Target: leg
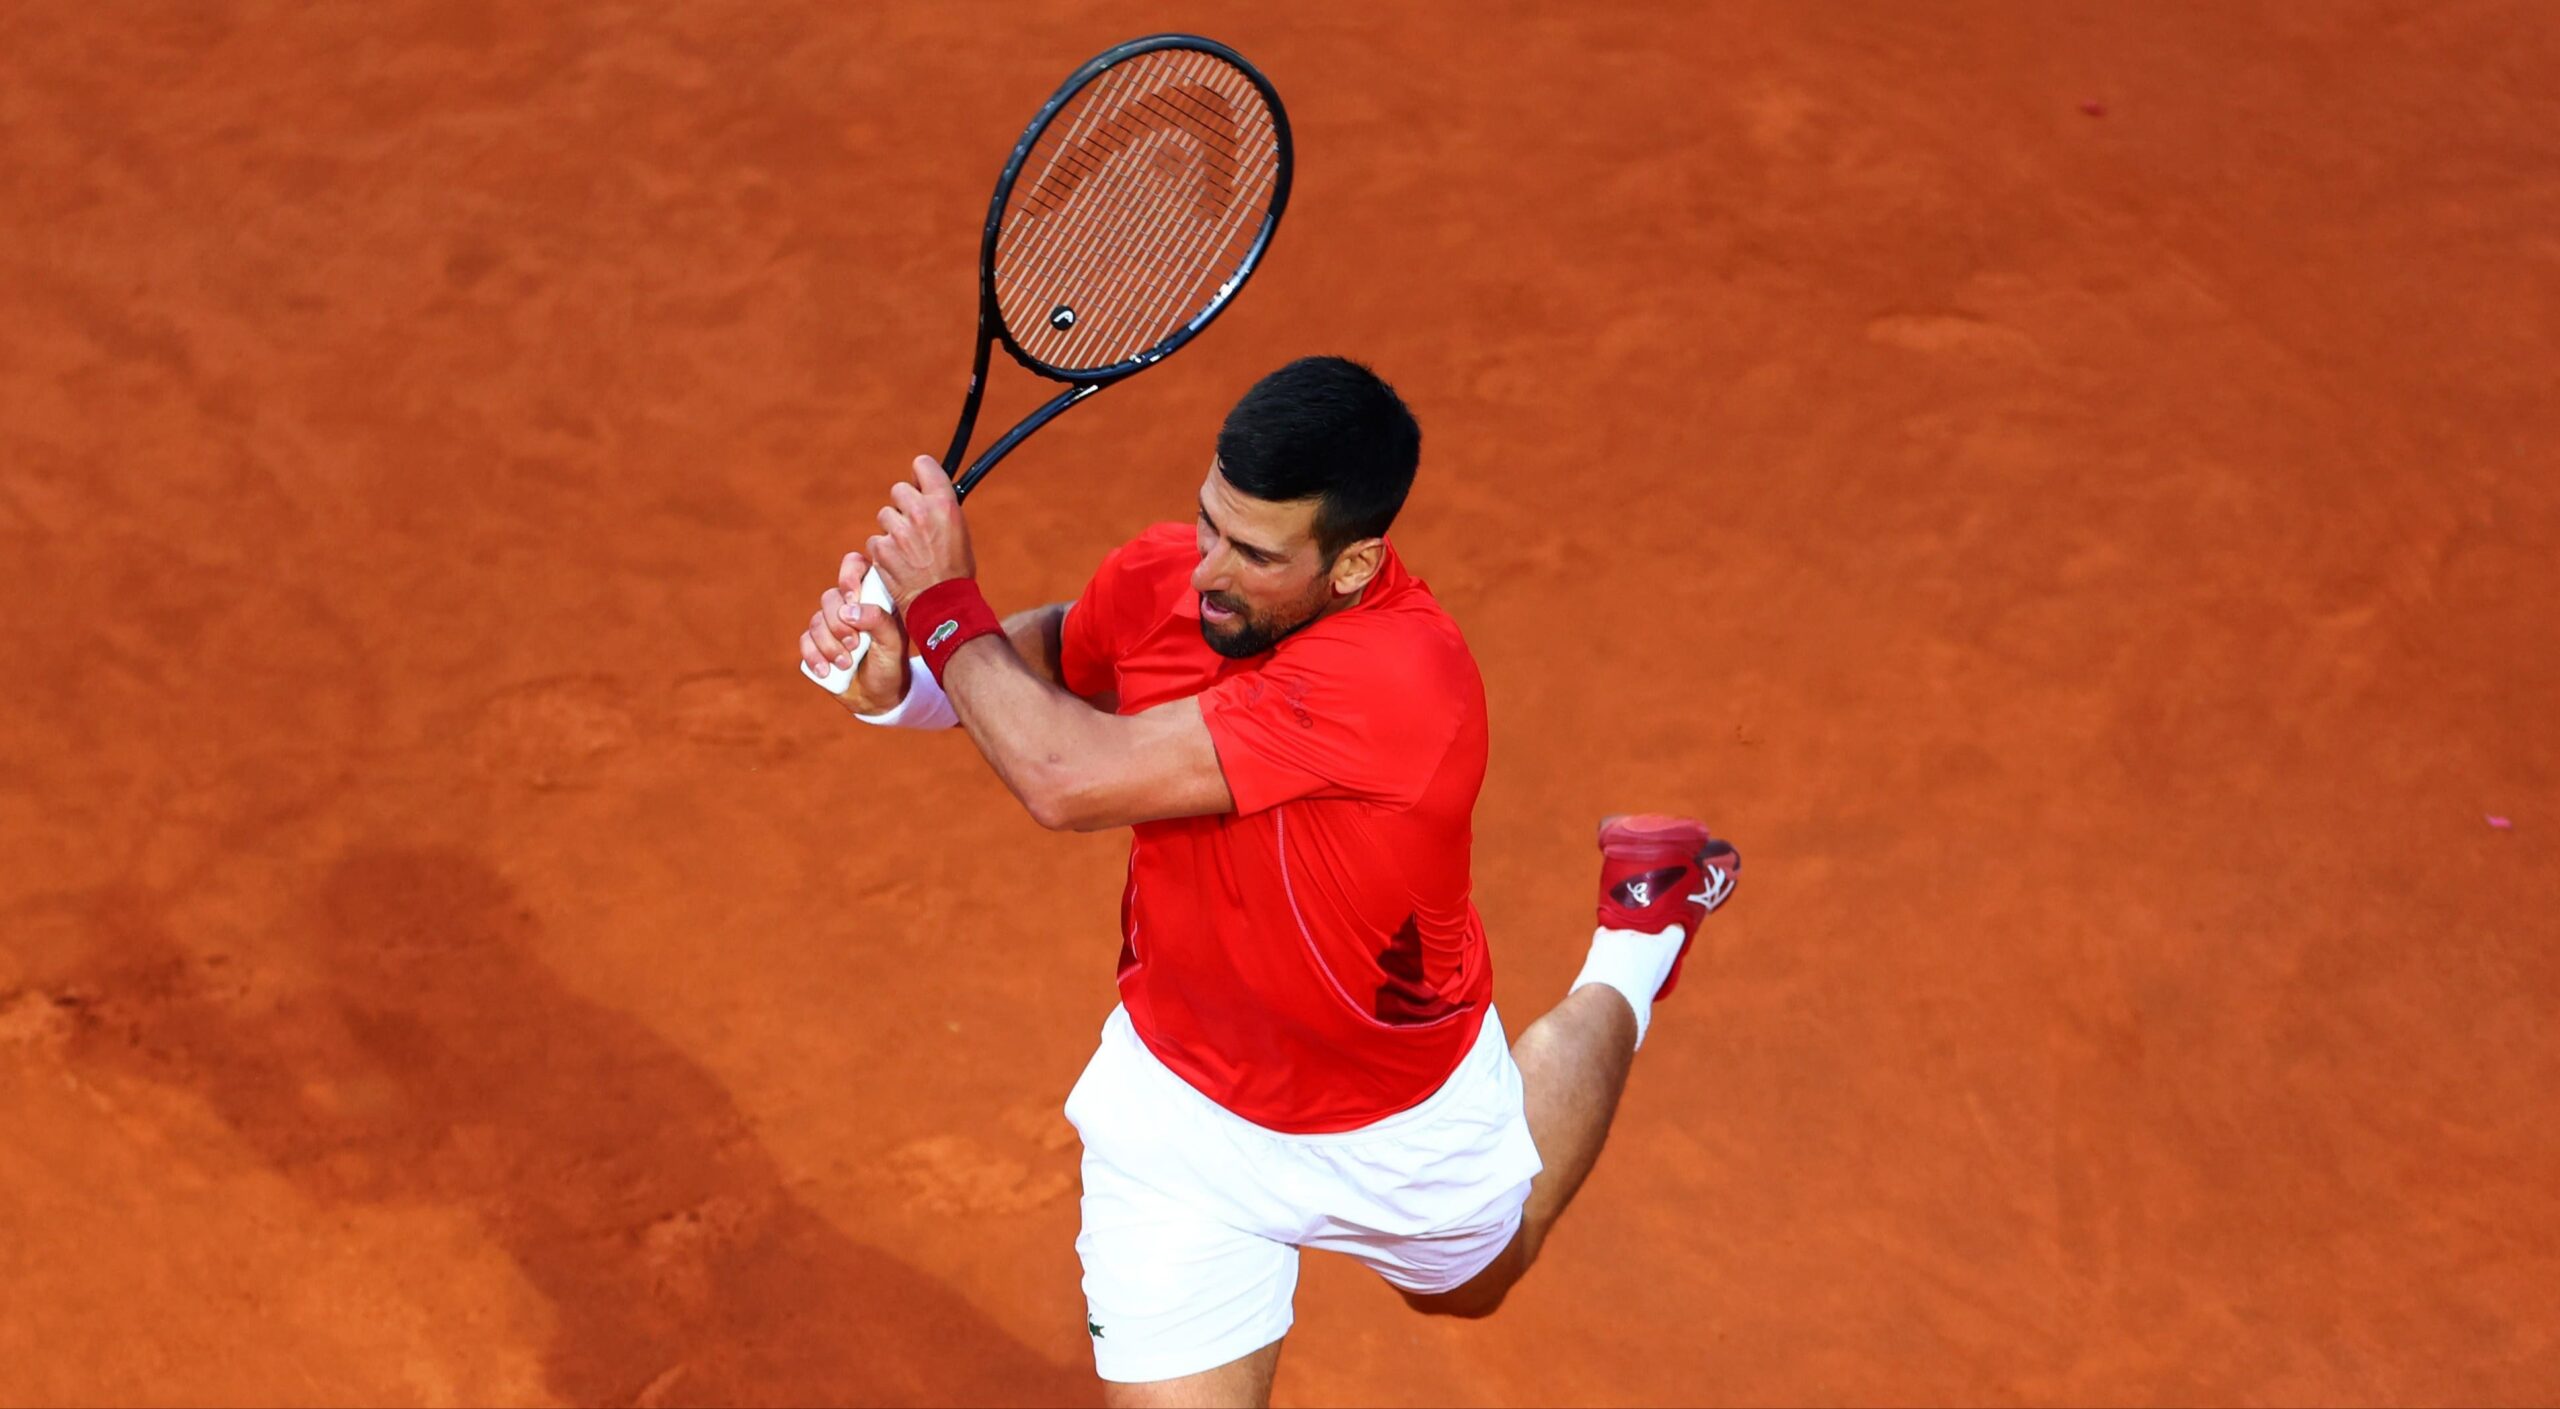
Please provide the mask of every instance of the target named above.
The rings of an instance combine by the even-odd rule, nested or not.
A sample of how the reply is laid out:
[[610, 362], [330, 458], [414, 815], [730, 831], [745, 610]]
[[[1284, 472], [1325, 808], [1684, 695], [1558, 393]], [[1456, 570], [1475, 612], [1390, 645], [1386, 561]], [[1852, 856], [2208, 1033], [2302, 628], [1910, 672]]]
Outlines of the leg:
[[1675, 987], [1681, 962], [1704, 917], [1730, 896], [1741, 859], [1735, 849], [1689, 819], [1647, 815], [1607, 819], [1599, 832], [1603, 863], [1598, 931], [1581, 979], [1562, 1002], [1522, 1033], [1513, 1046], [1531, 1135], [1546, 1166], [1532, 1183], [1518, 1232], [1500, 1255], [1472, 1279], [1447, 1293], [1405, 1293], [1408, 1302], [1426, 1313], [1476, 1317], [1491, 1314], [1534, 1261], [1548, 1233], [1583, 1183], [1601, 1151], [1655, 1001]]
[[1635, 1018], [1622, 997], [1606, 986], [1594, 985], [1576, 991], [1527, 1029], [1514, 1045], [1514, 1059], [1522, 1068], [1525, 1100], [1532, 1136], [1548, 1166], [1534, 1180], [1514, 1247], [1520, 1249], [1523, 1272], [1596, 1163], [1629, 1076], [1636, 1047]]
[[1206, 1103], [1158, 1065], [1115, 1012], [1095, 1057], [1067, 1101], [1066, 1114], [1083, 1139], [1081, 1225], [1075, 1248], [1084, 1267], [1085, 1318], [1105, 1402], [1114, 1405], [1260, 1405], [1267, 1402], [1282, 1340], [1292, 1324], [1299, 1249], [1255, 1228], [1253, 1211], [1227, 1199], [1253, 1183], [1251, 1163], [1227, 1127], [1203, 1115]]
[[1173, 1379], [1131, 1383], [1104, 1381], [1104, 1403], [1112, 1409], [1170, 1409], [1199, 1405], [1203, 1409], [1261, 1409], [1268, 1404], [1283, 1342], [1276, 1340], [1261, 1349], [1210, 1370]]
[[1520, 1066], [1530, 1131], [1546, 1167], [1533, 1181], [1518, 1231], [1503, 1252], [1479, 1274], [1452, 1291], [1432, 1294], [1404, 1293], [1409, 1303], [1425, 1313], [1472, 1317], [1490, 1315], [1533, 1262], [1546, 1237], [1597, 1161], [1630, 1071], [1637, 1041], [1635, 1016], [1629, 1003], [1612, 988], [1597, 983], [1577, 990], [1525, 1030], [1512, 1046], [1514, 1060]]

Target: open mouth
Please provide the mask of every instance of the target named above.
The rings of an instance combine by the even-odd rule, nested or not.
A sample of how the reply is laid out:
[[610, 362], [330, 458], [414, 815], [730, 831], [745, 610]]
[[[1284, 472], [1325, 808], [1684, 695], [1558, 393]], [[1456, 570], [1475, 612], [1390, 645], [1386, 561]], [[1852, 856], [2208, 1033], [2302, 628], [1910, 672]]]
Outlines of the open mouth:
[[1200, 600], [1201, 612], [1204, 619], [1222, 624], [1236, 619], [1239, 614], [1220, 606], [1208, 596], [1203, 595]]

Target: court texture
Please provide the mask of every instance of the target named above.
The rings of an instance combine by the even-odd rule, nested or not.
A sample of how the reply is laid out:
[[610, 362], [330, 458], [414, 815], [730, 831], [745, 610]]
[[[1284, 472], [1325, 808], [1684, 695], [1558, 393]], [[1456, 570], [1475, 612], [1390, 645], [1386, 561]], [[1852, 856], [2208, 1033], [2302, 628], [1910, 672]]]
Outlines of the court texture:
[[1288, 223], [1249, 293], [1185, 355], [1045, 430], [969, 503], [988, 595], [1004, 608], [1073, 596], [1109, 547], [1190, 507], [1220, 414], [1258, 374], [1306, 352], [1360, 356], [1407, 394], [1427, 430], [1422, 479], [1394, 541], [1467, 630], [1488, 682], [1494, 740], [1475, 858], [1505, 1015], [1522, 1024], [1563, 993], [1589, 935], [1598, 815], [1694, 808], [1748, 851], [1750, 878], [1659, 1015], [1598, 1173], [1509, 1307], [1483, 1324], [1425, 1321], [1355, 1267], [1311, 1257], [1278, 1387], [1282, 1404], [2548, 1403], [2560, 1398], [2560, 465], [2560, 9], [2532, 3], [823, 4], [25, 0], [0, 20], [0, 1403], [1092, 1403], [1076, 1255], [1077, 1147], [1058, 1110], [1109, 1008], [1124, 839], [1040, 832], [961, 740], [866, 732], [797, 675], [792, 640], [910, 454], [939, 449], [960, 395], [988, 183], [1038, 98], [1111, 42], [1177, 27], [1235, 44], [1286, 94], [1301, 151]]

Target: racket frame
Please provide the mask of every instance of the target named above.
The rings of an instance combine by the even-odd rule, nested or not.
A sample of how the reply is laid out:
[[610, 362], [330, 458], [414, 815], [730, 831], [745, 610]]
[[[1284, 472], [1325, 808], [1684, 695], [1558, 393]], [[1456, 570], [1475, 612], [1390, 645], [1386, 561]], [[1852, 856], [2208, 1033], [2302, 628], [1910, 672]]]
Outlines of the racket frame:
[[[1254, 270], [1276, 232], [1289, 197], [1294, 170], [1294, 145], [1285, 108], [1270, 80], [1232, 48], [1201, 36], [1171, 31], [1128, 41], [1095, 56], [1066, 79], [1028, 124], [1009, 157], [990, 201], [981, 243], [978, 340], [967, 397], [943, 465], [957, 466], [967, 452], [986, 385], [992, 347], [1000, 342], [1012, 358], [1029, 372], [1068, 387], [1017, 423], [954, 478], [955, 492], [963, 498], [1021, 441], [1103, 387], [1161, 361], [1203, 331], [1232, 300]], [[1233, 273], [1202, 308], [1163, 340], [1113, 365], [1083, 372], [1052, 367], [1024, 349], [1005, 323], [997, 297], [995, 259], [1005, 213], [1018, 178], [1033, 149], [1059, 113], [1077, 94], [1118, 64], [1147, 53], [1176, 48], [1205, 52], [1231, 65], [1253, 85], [1271, 114], [1278, 151], [1273, 189], [1258, 231]]]
[[[1231, 301], [1258, 264], [1275, 233], [1289, 197], [1294, 171], [1294, 144], [1285, 108], [1270, 80], [1232, 48], [1198, 35], [1169, 32], [1128, 41], [1103, 52], [1076, 70], [1043, 105], [1015, 145], [991, 198], [981, 243], [978, 336], [967, 396], [950, 446], [942, 461], [947, 471], [966, 455], [987, 384], [991, 348], [1000, 342], [1015, 361], [1035, 375], [1067, 387], [1020, 421], [954, 478], [955, 493], [964, 499], [1009, 452], [1051, 420], [1106, 386], [1162, 361], [1204, 330]], [[1229, 63], [1253, 85], [1271, 113], [1277, 150], [1273, 190], [1259, 229], [1237, 267], [1206, 305], [1160, 342], [1108, 367], [1073, 372], [1052, 366], [1026, 351], [1006, 326], [996, 292], [995, 257], [1007, 205], [1027, 157], [1058, 114], [1075, 95], [1116, 65], [1143, 54], [1175, 47], [1204, 52]], [[843, 695], [871, 646], [871, 637], [861, 633], [850, 653], [848, 667], [800, 665], [803, 675], [832, 694]], [[875, 566], [864, 577], [858, 598], [893, 612], [895, 607]]]

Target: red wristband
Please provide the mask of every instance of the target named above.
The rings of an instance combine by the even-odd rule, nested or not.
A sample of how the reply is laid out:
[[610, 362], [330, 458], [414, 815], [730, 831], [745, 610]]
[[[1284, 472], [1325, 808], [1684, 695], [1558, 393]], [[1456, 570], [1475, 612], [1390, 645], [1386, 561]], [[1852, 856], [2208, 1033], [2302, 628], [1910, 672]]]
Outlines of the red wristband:
[[985, 599], [973, 578], [954, 578], [925, 589], [910, 604], [905, 614], [905, 625], [911, 639], [938, 682], [943, 680], [946, 663], [962, 645], [981, 636], [1000, 633], [1003, 625]]

